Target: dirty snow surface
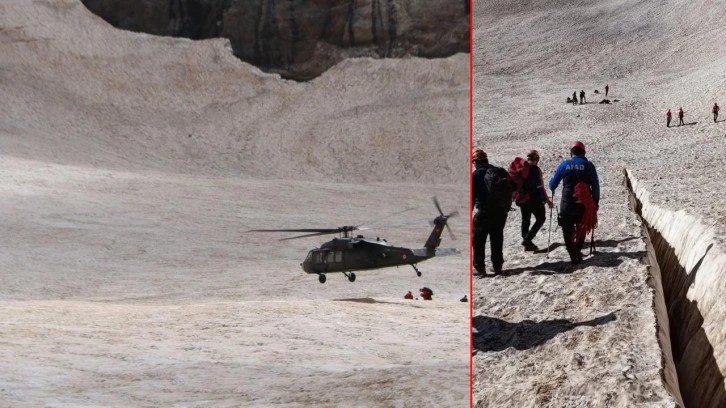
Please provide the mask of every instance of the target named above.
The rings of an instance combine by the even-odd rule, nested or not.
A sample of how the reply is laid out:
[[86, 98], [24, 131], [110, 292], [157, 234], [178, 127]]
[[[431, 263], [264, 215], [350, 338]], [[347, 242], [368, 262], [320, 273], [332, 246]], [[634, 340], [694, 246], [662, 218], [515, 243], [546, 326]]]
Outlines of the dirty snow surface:
[[[722, 197], [726, 132], [722, 118], [715, 124], [710, 109], [714, 102], [724, 103], [726, 52], [717, 40], [726, 36], [722, 21], [726, 14], [726, 4], [702, 1], [624, 2], [620, 1], [566, 2], [547, 0], [524, 5], [505, 1], [474, 1], [474, 144], [486, 149], [493, 164], [506, 167], [515, 156], [524, 157], [529, 149], [539, 149], [546, 182], [559, 163], [569, 156], [568, 147], [574, 139], [585, 142], [588, 157], [597, 166], [603, 190], [596, 233], [597, 253], [577, 266], [570, 265], [558, 224], [548, 219], [534, 242], [543, 250], [525, 253], [520, 245], [520, 211], [511, 211], [505, 231], [504, 270], [512, 276], [478, 279], [474, 281], [474, 399], [476, 407], [672, 407], [679, 397], [668, 392], [663, 378], [664, 358], [658, 345], [653, 290], [649, 285], [640, 221], [628, 206], [623, 170], [627, 169], [648, 187], [651, 201], [673, 210], [685, 209], [724, 236]], [[665, 112], [671, 108], [677, 125], [677, 109], [683, 106], [686, 125], [666, 128]], [[586, 91], [587, 104], [566, 104], [566, 97]], [[605, 84], [609, 84], [609, 104], [603, 104]], [[547, 253], [548, 237], [551, 232], [551, 252]]]
[[[469, 292], [468, 231], [468, 54], [440, 60], [347, 60], [307, 84], [286, 81], [235, 59], [224, 40], [197, 42], [115, 30], [85, 9], [79, 0], [1, 1], [0, 9], [0, 149], [0, 281], [0, 406], [16, 407], [393, 406], [467, 406], [469, 399], [469, 305], [458, 300]], [[354, 283], [335, 273], [322, 286], [315, 275], [304, 275], [299, 265], [309, 250], [332, 237], [323, 236], [280, 242], [285, 233], [249, 234], [247, 230], [263, 228], [325, 228], [365, 224], [367, 236], [380, 236], [395, 245], [422, 248], [437, 214], [430, 197], [437, 195], [445, 212], [458, 210], [463, 216], [449, 220], [457, 241], [444, 232], [442, 247], [460, 247], [462, 254], [421, 262], [422, 278], [409, 267], [358, 273]], [[403, 294], [427, 286], [435, 290], [434, 301], [403, 301]]]

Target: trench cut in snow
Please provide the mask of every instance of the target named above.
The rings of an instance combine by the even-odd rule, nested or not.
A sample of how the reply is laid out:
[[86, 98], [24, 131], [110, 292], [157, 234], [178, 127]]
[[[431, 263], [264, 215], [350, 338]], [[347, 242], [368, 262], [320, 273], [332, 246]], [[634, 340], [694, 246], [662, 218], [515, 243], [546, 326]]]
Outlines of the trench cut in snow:
[[726, 270], [726, 256], [715, 243], [715, 237], [711, 228], [705, 226], [695, 217], [682, 210], [672, 211], [651, 203], [649, 193], [642, 184], [625, 169], [625, 181], [630, 193], [630, 203], [634, 211], [641, 217], [650, 263], [651, 284], [655, 292], [655, 310], [658, 323], [658, 335], [663, 354], [663, 376], [668, 390], [685, 408], [711, 408], [726, 407], [726, 393], [721, 367], [726, 366], [726, 332], [724, 324], [726, 317], [726, 301], [722, 295], [726, 280], [722, 271]]

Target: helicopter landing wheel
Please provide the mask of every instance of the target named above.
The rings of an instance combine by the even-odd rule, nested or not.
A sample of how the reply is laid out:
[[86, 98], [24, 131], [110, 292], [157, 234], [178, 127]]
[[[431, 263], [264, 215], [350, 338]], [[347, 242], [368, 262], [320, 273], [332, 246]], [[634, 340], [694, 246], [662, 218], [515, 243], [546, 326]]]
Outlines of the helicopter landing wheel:
[[417, 269], [415, 265], [411, 265], [416, 272], [417, 276], [420, 277], [422, 276], [422, 273]]
[[350, 282], [355, 282], [356, 278], [356, 277], [355, 273], [351, 272], [345, 275], [347, 276], [347, 277]]
[[326, 278], [325, 274], [321, 274], [323, 273], [319, 274], [319, 282], [322, 284], [326, 282]]

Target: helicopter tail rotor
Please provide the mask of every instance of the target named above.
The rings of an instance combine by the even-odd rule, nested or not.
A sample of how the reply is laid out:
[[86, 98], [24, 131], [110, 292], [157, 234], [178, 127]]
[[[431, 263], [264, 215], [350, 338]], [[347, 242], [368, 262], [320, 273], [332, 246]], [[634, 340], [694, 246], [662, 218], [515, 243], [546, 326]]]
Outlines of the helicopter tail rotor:
[[[460, 215], [459, 214], [459, 212], [455, 210], [447, 215], [444, 215], [439, 202], [436, 196], [435, 195], [432, 199], [434, 203], [435, 206], [439, 212], [441, 217], [445, 217], [446, 219]], [[456, 240], [455, 236], [447, 222], [445, 225], [449, 233], [452, 240]]]

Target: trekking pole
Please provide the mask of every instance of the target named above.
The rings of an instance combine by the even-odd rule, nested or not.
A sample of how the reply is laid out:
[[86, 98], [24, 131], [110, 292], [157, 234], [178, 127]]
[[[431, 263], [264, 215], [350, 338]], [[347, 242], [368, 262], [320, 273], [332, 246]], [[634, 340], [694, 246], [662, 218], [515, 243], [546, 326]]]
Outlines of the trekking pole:
[[[549, 256], [551, 239], [551, 235], [552, 231], [551, 227], [552, 221], [552, 213], [553, 205], [551, 205], [550, 208], [550, 212], [548, 234], [547, 254], [546, 257], [547, 259]], [[553, 190], [553, 194], [552, 201], [554, 201], [555, 193]]]
[[550, 218], [549, 223], [548, 236], [547, 253], [546, 258], [550, 257], [549, 256], [551, 239], [551, 235], [552, 231], [551, 227], [552, 221], [552, 207], [550, 207]]

